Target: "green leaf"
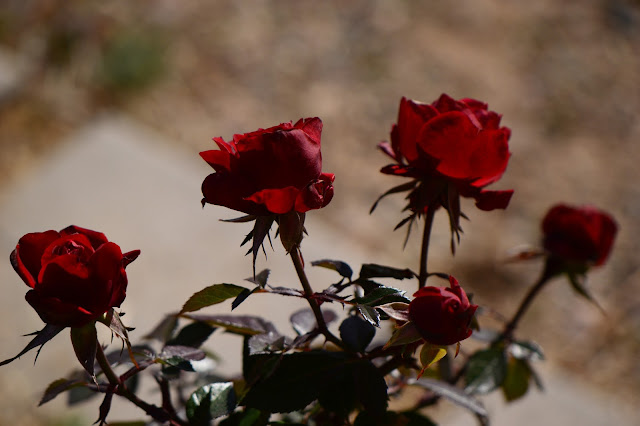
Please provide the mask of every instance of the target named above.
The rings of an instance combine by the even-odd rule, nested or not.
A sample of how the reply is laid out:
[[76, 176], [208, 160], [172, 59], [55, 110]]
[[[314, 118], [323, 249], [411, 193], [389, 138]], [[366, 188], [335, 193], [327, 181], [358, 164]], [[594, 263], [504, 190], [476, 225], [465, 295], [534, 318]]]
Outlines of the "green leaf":
[[164, 343], [171, 339], [176, 328], [178, 324], [178, 317], [174, 314], [169, 314], [164, 317], [156, 326], [153, 330], [144, 336], [142, 337], [145, 339], [154, 339]]
[[[314, 314], [312, 310], [308, 308], [304, 308], [293, 313], [290, 318], [291, 325], [298, 335], [303, 335], [311, 332], [317, 328], [317, 322]], [[321, 311], [326, 324], [328, 325], [337, 319], [337, 315], [332, 310], [326, 309], [322, 309]]]
[[376, 327], [380, 327], [380, 314], [375, 310], [377, 309], [364, 305], [357, 305], [358, 312], [362, 315], [365, 320]]
[[382, 278], [393, 278], [401, 280], [403, 279], [414, 278], [415, 274], [411, 270], [407, 269], [401, 269], [375, 264], [363, 264], [360, 271], [359, 279]]
[[188, 312], [193, 312], [201, 309], [210, 306], [220, 303], [228, 299], [237, 297], [240, 294], [247, 289], [243, 287], [232, 284], [227, 284], [223, 283], [210, 286], [192, 295], [183, 306], [180, 314]]
[[345, 364], [335, 370], [334, 374], [326, 378], [326, 382], [318, 397], [319, 403], [328, 411], [338, 413], [344, 417], [359, 405], [366, 411], [377, 416], [383, 415], [388, 405], [387, 387], [383, 376], [370, 361], [362, 360], [345, 360]]
[[536, 343], [532, 341], [513, 341], [507, 348], [510, 354], [514, 357], [518, 359], [533, 361], [537, 361], [544, 360], [544, 354], [541, 347]]
[[250, 355], [270, 353], [283, 351], [286, 347], [286, 338], [278, 333], [274, 332], [255, 335], [250, 337], [248, 342]]
[[237, 404], [235, 391], [232, 382], [220, 382], [218, 383], [212, 383], [201, 387], [192, 393], [186, 404], [186, 413], [189, 420], [189, 424], [195, 426], [208, 426], [213, 419], [232, 413]]
[[419, 379], [426, 369], [443, 358], [447, 355], [447, 351], [446, 347], [438, 345], [433, 345], [427, 342], [422, 347], [419, 358], [421, 363], [423, 367], [418, 376]]
[[386, 314], [390, 317], [396, 320], [403, 321], [409, 321], [408, 311], [409, 305], [408, 303], [400, 302], [393, 302], [388, 304], [378, 305], [376, 308], [380, 310]]
[[267, 425], [267, 422], [270, 416], [270, 413], [262, 413], [260, 410], [249, 408], [242, 412], [236, 412], [232, 414], [228, 417], [220, 421], [219, 426], [260, 426]]
[[428, 418], [416, 412], [408, 412], [398, 413], [391, 411], [387, 411], [381, 415], [376, 413], [371, 413], [367, 411], [362, 411], [357, 416], [353, 424], [355, 426], [438, 426]]
[[502, 389], [505, 399], [509, 402], [516, 400], [522, 397], [527, 393], [531, 376], [531, 371], [526, 360], [511, 358], [508, 363], [507, 374], [502, 384]]
[[351, 404], [354, 397], [364, 406], [374, 410], [384, 410], [387, 402], [386, 385], [382, 376], [368, 360], [354, 359], [341, 352], [311, 351], [282, 355], [274, 369], [268, 367], [249, 390], [241, 402], [245, 406], [271, 412], [289, 412], [302, 409], [319, 397], [327, 404], [345, 408]]
[[385, 345], [385, 347], [396, 346], [400, 345], [409, 344], [417, 341], [422, 339], [421, 334], [412, 322], [407, 322], [400, 327], [395, 329], [389, 341]]
[[111, 422], [111, 421], [107, 424], [110, 426], [146, 426], [148, 423], [144, 421], [123, 421]]
[[404, 295], [406, 291], [390, 287], [381, 286], [368, 292], [364, 297], [354, 299], [359, 304], [375, 307], [375, 306], [397, 302], [409, 303], [411, 301], [406, 297]]
[[376, 332], [376, 328], [368, 322], [356, 316], [348, 316], [341, 324], [339, 328], [340, 335], [345, 344], [355, 351], [358, 352], [363, 352], [370, 343], [374, 337]]
[[77, 358], [83, 367], [91, 377], [95, 380], [94, 369], [97, 350], [97, 334], [94, 321], [82, 327], [71, 327], [71, 340]]
[[202, 322], [194, 322], [187, 325], [180, 330], [177, 336], [167, 342], [167, 346], [187, 346], [195, 348], [199, 348], [208, 338], [216, 328]]
[[162, 351], [157, 357], [156, 359], [165, 363], [170, 366], [189, 371], [194, 371], [190, 361], [199, 361], [205, 358], [206, 356], [205, 352], [199, 349], [187, 346], [165, 346]]
[[483, 404], [478, 400], [459, 388], [443, 381], [423, 377], [419, 380], [411, 381], [408, 383], [427, 389], [444, 398], [472, 412], [479, 417], [487, 419], [488, 417], [488, 413]]
[[197, 321], [204, 322], [210, 325], [223, 328], [230, 333], [242, 335], [252, 335], [266, 333], [270, 331], [276, 331], [275, 326], [270, 322], [260, 317], [245, 315], [185, 315], [184, 317]]
[[42, 397], [38, 405], [38, 407], [52, 400], [60, 394], [73, 388], [74, 387], [83, 386], [86, 384], [80, 380], [70, 380], [62, 378], [49, 384]]
[[339, 273], [343, 277], [351, 281], [351, 279], [353, 272], [350, 266], [346, 263], [338, 260], [322, 259], [323, 260], [312, 261], [311, 265], [325, 268], [333, 270]]
[[465, 379], [466, 383], [465, 392], [472, 394], [482, 394], [487, 393], [501, 386], [507, 374], [507, 360], [504, 348], [500, 347], [495, 347], [478, 351], [469, 358]]
[[261, 288], [264, 288], [267, 284], [268, 278], [270, 274], [270, 270], [268, 269], [264, 269], [254, 277], [250, 277], [245, 279], [245, 281], [247, 281], [257, 285]]
[[111, 422], [111, 421], [107, 424], [110, 426], [146, 426], [148, 423], [144, 421], [123, 421]]
[[263, 290], [260, 286], [256, 286], [253, 290], [249, 291], [248, 289], [241, 291], [239, 295], [235, 298], [231, 305], [231, 310], [233, 310], [239, 306], [242, 303], [250, 296], [256, 292]]

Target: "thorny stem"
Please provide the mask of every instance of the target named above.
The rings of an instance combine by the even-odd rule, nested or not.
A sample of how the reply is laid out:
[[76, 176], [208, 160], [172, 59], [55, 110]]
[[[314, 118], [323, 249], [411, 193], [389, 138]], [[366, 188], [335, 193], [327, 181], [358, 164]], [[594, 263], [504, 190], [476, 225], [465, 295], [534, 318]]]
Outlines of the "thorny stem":
[[314, 293], [304, 270], [300, 249], [298, 244], [291, 249], [290, 254], [291, 258], [304, 291], [304, 297], [308, 302], [314, 314], [320, 333], [329, 341], [339, 347], [346, 350], [344, 343], [329, 331], [319, 305], [313, 296]]
[[511, 320], [508, 322], [500, 336], [496, 340], [496, 342], [507, 340], [511, 339], [513, 333], [517, 327], [521, 319], [537, 295], [540, 291], [553, 275], [550, 270], [547, 264], [539, 279], [529, 291], [521, 303], [517, 311]]
[[140, 399], [130, 390], [126, 386], [123, 381], [120, 380], [111, 367], [106, 357], [100, 342], [97, 342], [97, 350], [96, 357], [97, 361], [108, 380], [114, 393], [124, 397], [144, 411], [147, 415], [160, 422], [167, 422], [171, 425], [184, 426], [188, 426], [188, 423], [184, 421], [175, 415], [173, 416], [164, 409], [148, 403]]
[[419, 288], [425, 287], [428, 276], [427, 266], [430, 237], [432, 227], [435, 213], [435, 209], [428, 205], [427, 210], [425, 217], [424, 229], [421, 252], [420, 263], [419, 284]]

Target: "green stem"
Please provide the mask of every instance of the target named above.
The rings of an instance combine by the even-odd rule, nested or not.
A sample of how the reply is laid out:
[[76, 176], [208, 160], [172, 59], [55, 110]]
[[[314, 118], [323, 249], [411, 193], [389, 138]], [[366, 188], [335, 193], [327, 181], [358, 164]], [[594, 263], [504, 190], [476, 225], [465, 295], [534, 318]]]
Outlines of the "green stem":
[[101, 346], [100, 342], [97, 342], [97, 348], [96, 357], [97, 361], [108, 380], [115, 394], [122, 396], [143, 410], [148, 415], [154, 419], [162, 423], [167, 422], [172, 425], [187, 426], [189, 424], [176, 416], [171, 416], [166, 410], [146, 402], [140, 399], [132, 392], [128, 389], [124, 383], [115, 373], [111, 367]]
[[427, 267], [430, 236], [434, 218], [435, 213], [435, 209], [428, 205], [427, 211], [425, 216], [424, 231], [423, 235], [421, 252], [420, 263], [419, 284], [419, 288], [425, 287], [428, 276], [428, 272]]
[[313, 296], [314, 293], [305, 272], [299, 246], [295, 245], [290, 252], [290, 255], [299, 279], [303, 288], [305, 297], [309, 304], [314, 314], [320, 333], [324, 335], [326, 339], [342, 349], [346, 349], [344, 343], [329, 331], [325, 320], [319, 305]]
[[514, 332], [523, 316], [535, 298], [549, 280], [554, 275], [550, 271], [549, 267], [545, 265], [545, 269], [538, 280], [529, 291], [522, 301], [518, 309], [511, 320], [507, 324], [499, 337], [496, 341], [497, 342], [511, 339]]

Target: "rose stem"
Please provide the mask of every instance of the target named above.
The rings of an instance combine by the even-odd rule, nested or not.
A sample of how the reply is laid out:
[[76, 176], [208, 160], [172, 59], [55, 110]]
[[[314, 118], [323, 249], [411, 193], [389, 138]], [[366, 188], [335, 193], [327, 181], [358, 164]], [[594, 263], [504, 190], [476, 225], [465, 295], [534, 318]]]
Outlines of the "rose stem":
[[313, 291], [306, 275], [302, 261], [299, 245], [295, 245], [290, 252], [290, 255], [298, 276], [303, 288], [305, 296], [315, 316], [319, 330], [325, 337], [329, 341], [341, 348], [345, 349], [345, 344], [329, 331], [321, 310], [317, 302], [313, 297]]
[[423, 235], [421, 252], [420, 263], [419, 288], [423, 288], [426, 284], [428, 276], [427, 267], [428, 255], [430, 236], [434, 218], [435, 210], [432, 206], [428, 206], [427, 211], [425, 216], [424, 231]]
[[529, 291], [521, 303], [517, 311], [511, 320], [507, 324], [504, 329], [504, 330], [495, 342], [511, 339], [513, 333], [524, 314], [540, 291], [553, 275], [548, 262], [543, 272], [538, 280]]
[[143, 410], [147, 415], [160, 422], [168, 422], [172, 425], [177, 425], [186, 426], [189, 424], [176, 417], [177, 418], [173, 418], [164, 410], [154, 405], [148, 403], [140, 399], [124, 385], [112, 369], [107, 359], [99, 341], [98, 340], [97, 345], [96, 359], [101, 368], [111, 385], [115, 390], [115, 394], [122, 396]]

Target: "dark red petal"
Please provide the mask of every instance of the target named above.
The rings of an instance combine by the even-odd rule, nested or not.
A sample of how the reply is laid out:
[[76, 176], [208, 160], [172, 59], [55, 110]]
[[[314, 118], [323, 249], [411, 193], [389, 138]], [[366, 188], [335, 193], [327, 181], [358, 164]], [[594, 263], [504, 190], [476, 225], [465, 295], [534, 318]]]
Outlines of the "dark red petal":
[[202, 185], [202, 192], [206, 203], [218, 205], [226, 207], [249, 214], [254, 215], [262, 216], [270, 214], [266, 207], [244, 199], [255, 192], [251, 185], [241, 176], [233, 176], [227, 173], [213, 173], [206, 177]]
[[134, 250], [123, 254], [122, 265], [124, 267], [128, 266], [131, 263], [137, 259], [141, 252], [140, 250]]
[[34, 290], [30, 290], [25, 296], [26, 300], [36, 311], [40, 317], [45, 323], [54, 325], [74, 327], [80, 327], [96, 319], [100, 314], [92, 313], [83, 308], [71, 303], [64, 302], [54, 297], [49, 297], [43, 296]]
[[297, 197], [300, 192], [298, 188], [291, 186], [279, 189], [266, 189], [257, 192], [248, 197], [247, 200], [252, 201], [257, 204], [262, 204], [271, 212], [277, 214], [284, 214], [289, 212], [294, 209], [295, 202]]
[[323, 124], [320, 118], [316, 117], [311, 118], [307, 118], [299, 122], [294, 126], [303, 130], [311, 140], [318, 144], [322, 143], [321, 142], [321, 133], [323, 128]]
[[201, 152], [199, 154], [206, 162], [218, 172], [229, 172], [231, 168], [231, 156], [228, 152], [220, 150], [210, 150]]
[[435, 296], [440, 297], [444, 295], [444, 289], [439, 287], [428, 286], [420, 289], [413, 294], [414, 299], [415, 298]]
[[322, 174], [320, 179], [310, 184], [298, 194], [295, 203], [295, 210], [302, 213], [307, 211], [324, 207], [330, 202], [333, 196], [333, 188], [332, 183], [335, 177], [333, 174]]
[[514, 190], [494, 191], [486, 190], [482, 190], [476, 195], [474, 197], [476, 201], [476, 206], [480, 209], [486, 211], [490, 211], [496, 209], [505, 209], [508, 205], [513, 194]]
[[67, 249], [71, 246], [75, 247], [73, 255], [74, 256], [82, 261], [86, 262], [93, 253], [94, 249], [92, 243], [88, 237], [83, 234], [75, 233], [70, 234], [64, 234], [59, 238], [51, 243], [45, 250], [41, 258], [42, 269], [50, 262], [62, 255], [68, 254]]
[[61, 235], [69, 235], [78, 233], [86, 236], [95, 250], [101, 245], [109, 241], [103, 233], [80, 227], [72, 225], [60, 231]]
[[255, 189], [282, 188], [289, 186], [294, 186], [299, 189], [303, 188], [311, 181], [316, 180], [321, 173], [322, 163], [320, 148], [320, 143], [313, 140], [301, 129], [282, 130], [242, 140], [242, 144], [238, 143], [239, 157], [238, 161], [232, 165], [232, 174], [241, 175], [260, 187]]
[[418, 160], [419, 154], [417, 148], [418, 139], [421, 129], [427, 122], [438, 114], [437, 110], [430, 105], [424, 104], [407, 99], [403, 97], [400, 104], [398, 116], [397, 127], [392, 128], [392, 146], [395, 153], [401, 155], [410, 163]]
[[122, 264], [123, 258], [119, 246], [113, 243], [109, 243], [102, 246], [92, 257], [90, 262], [91, 276], [92, 281], [96, 287], [94, 292], [100, 296], [96, 301], [96, 310], [100, 305], [103, 314], [110, 307], [118, 307], [125, 300], [127, 282], [125, 270]]
[[405, 177], [412, 177], [416, 178], [418, 177], [422, 177], [422, 173], [418, 170], [413, 167], [409, 166], [405, 166], [396, 164], [392, 164], [384, 167], [380, 170], [381, 173]]
[[233, 154], [237, 153], [234, 142], [230, 142], [230, 143], [224, 141], [223, 138], [219, 137], [214, 137], [213, 140], [218, 146], [220, 150], [228, 152], [229, 154]]
[[[83, 293], [87, 291], [86, 282], [89, 279], [90, 271], [87, 265], [77, 261], [77, 257], [72, 254], [67, 254], [55, 258], [45, 265], [40, 272], [36, 288], [47, 295], [54, 295], [61, 296], [64, 294], [74, 298], [79, 295], [78, 292]], [[61, 298], [66, 300], [66, 296]]]
[[509, 157], [508, 147], [504, 132], [495, 130], [485, 130], [481, 131], [470, 121], [468, 116], [461, 112], [453, 111], [442, 114], [431, 120], [425, 125], [420, 134], [419, 141], [420, 146], [427, 155], [439, 161], [436, 170], [443, 175], [455, 179], [484, 179], [486, 183], [496, 180], [500, 177], [506, 168]]
[[41, 269], [41, 257], [48, 246], [54, 241], [60, 237], [59, 233], [52, 230], [40, 233], [29, 233], [20, 238], [15, 250], [15, 258], [17, 262], [11, 262], [16, 271], [26, 284], [33, 288]]

